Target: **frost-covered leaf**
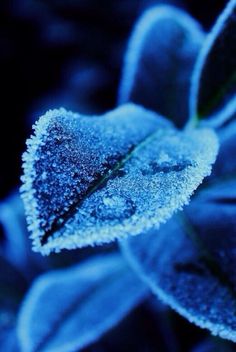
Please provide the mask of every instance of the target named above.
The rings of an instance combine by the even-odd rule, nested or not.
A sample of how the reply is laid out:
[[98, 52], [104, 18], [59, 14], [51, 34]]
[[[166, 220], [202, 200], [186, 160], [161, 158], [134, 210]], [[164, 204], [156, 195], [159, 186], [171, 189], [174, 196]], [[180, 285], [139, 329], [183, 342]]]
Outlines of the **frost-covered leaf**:
[[123, 243], [124, 252], [132, 264], [159, 297], [185, 317], [201, 327], [207, 328], [214, 334], [236, 342], [236, 209], [236, 179], [216, 184], [201, 192], [191, 202], [184, 212], [180, 213], [166, 224], [162, 226], [158, 232], [151, 232], [146, 236], [140, 235], [138, 239], [132, 238]]
[[236, 36], [236, 0], [230, 0], [226, 8], [220, 16], [212, 30], [208, 36], [196, 63], [192, 84], [192, 91], [190, 104], [193, 118], [205, 118], [211, 115], [215, 115], [213, 120], [216, 119], [217, 123], [222, 123], [225, 119], [229, 118], [236, 113], [236, 48], [235, 44]]
[[189, 98], [191, 74], [196, 58], [204, 38], [204, 35], [199, 25], [186, 13], [174, 7], [161, 5], [151, 8], [147, 10], [138, 22], [136, 26], [129, 42], [124, 64], [123, 76], [121, 82], [119, 96], [119, 102], [122, 103], [129, 101], [133, 101], [153, 110], [171, 119], [179, 126], [183, 126], [188, 117], [189, 111]]
[[211, 170], [211, 165], [215, 160], [217, 149], [217, 140], [213, 131], [204, 129], [180, 132], [171, 127], [169, 122], [155, 114], [133, 105], [126, 105], [102, 116], [87, 117], [60, 110], [51, 111], [41, 118], [35, 127], [35, 134], [28, 142], [28, 150], [24, 156], [24, 172], [22, 189], [29, 227], [32, 234], [34, 249], [44, 254], [65, 248], [69, 249], [106, 242], [129, 235], [136, 235], [167, 220], [176, 210], [188, 202], [189, 197]]
[[117, 254], [112, 255], [95, 257], [69, 269], [51, 272], [42, 276], [36, 281], [26, 297], [19, 316], [18, 327], [18, 334], [22, 352], [65, 352], [77, 351], [100, 338], [103, 334], [121, 321], [123, 317], [147, 295], [147, 288], [127, 266], [123, 258]]

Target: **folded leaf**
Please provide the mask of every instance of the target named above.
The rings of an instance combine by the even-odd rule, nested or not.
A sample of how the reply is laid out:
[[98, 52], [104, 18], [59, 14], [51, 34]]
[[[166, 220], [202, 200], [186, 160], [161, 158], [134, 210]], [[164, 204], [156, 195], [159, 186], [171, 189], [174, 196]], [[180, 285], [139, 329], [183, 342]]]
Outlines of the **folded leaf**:
[[189, 98], [191, 74], [195, 60], [204, 38], [203, 32], [198, 24], [189, 15], [174, 7], [168, 6], [157, 6], [147, 10], [138, 22], [136, 26], [129, 42], [124, 64], [123, 76], [121, 82], [119, 96], [119, 103], [130, 101], [140, 104], [157, 112], [171, 119], [179, 126], [183, 126], [187, 120], [189, 113]]
[[24, 156], [23, 196], [29, 227], [32, 233], [34, 249], [45, 254], [65, 248], [69, 249], [106, 242], [129, 235], [136, 235], [167, 220], [174, 212], [188, 202], [189, 197], [211, 170], [211, 165], [215, 160], [217, 149], [216, 135], [210, 130], [192, 130], [180, 132], [171, 127], [166, 120], [141, 108], [131, 105], [127, 105], [102, 116], [96, 117], [81, 116], [61, 110], [51, 111], [41, 118], [35, 127], [35, 134], [28, 142], [28, 150]]
[[122, 244], [125, 254], [144, 280], [148, 283], [155, 293], [173, 308], [188, 319], [201, 327], [209, 329], [213, 334], [236, 342], [236, 243], [236, 179], [217, 184], [199, 193], [185, 210], [166, 224], [157, 232], [151, 232], [146, 236], [141, 236], [137, 239], [133, 237]]
[[42, 276], [37, 280], [29, 292], [22, 307], [19, 317], [18, 326], [18, 334], [22, 352], [41, 352], [45, 351], [50, 352], [66, 352], [77, 351], [100, 338], [100, 336], [113, 327], [133, 308], [146, 296], [147, 292], [146, 288], [127, 266], [121, 256], [117, 254], [113, 254], [108, 256], [95, 257], [83, 263], [65, 270], [55, 271]]
[[193, 118], [205, 118], [217, 114], [216, 118], [219, 122], [232, 116], [232, 109], [236, 113], [236, 63], [236, 48], [235, 44], [236, 34], [236, 0], [230, 0], [226, 8], [220, 16], [212, 30], [208, 36], [196, 63], [192, 84], [192, 91], [190, 104]]

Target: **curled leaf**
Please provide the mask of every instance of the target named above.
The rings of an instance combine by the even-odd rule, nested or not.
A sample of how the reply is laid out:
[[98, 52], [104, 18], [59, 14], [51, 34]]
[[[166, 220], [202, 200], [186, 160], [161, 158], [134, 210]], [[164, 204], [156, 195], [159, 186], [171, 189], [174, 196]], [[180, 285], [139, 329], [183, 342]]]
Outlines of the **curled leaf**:
[[18, 334], [22, 352], [68, 352], [80, 350], [98, 339], [102, 335], [121, 321], [123, 317], [145, 297], [147, 293], [146, 288], [127, 266], [121, 256], [116, 254], [106, 256], [95, 257], [83, 263], [65, 270], [54, 271], [39, 277], [30, 290], [26, 297], [19, 316], [18, 325]]
[[148, 9], [137, 23], [129, 42], [124, 64], [123, 75], [121, 82], [119, 94], [119, 102], [123, 103], [129, 101], [135, 102], [155, 111], [171, 119], [179, 126], [183, 126], [188, 117], [189, 108], [188, 106], [190, 87], [191, 73], [198, 53], [204, 38], [204, 35], [199, 25], [186, 13], [172, 6], [158, 6]]
[[236, 0], [230, 0], [223, 13], [219, 17], [215, 25], [209, 34], [199, 56], [196, 64], [192, 82], [192, 89], [190, 102], [192, 117], [203, 119], [213, 115], [212, 124], [218, 124], [229, 118], [236, 113], [236, 97], [235, 93], [236, 85], [236, 49], [235, 45], [236, 27]]
[[136, 235], [167, 220], [174, 212], [188, 202], [189, 197], [211, 170], [211, 165], [215, 160], [217, 149], [217, 140], [213, 131], [204, 129], [180, 132], [171, 127], [166, 120], [142, 108], [128, 104], [102, 116], [92, 117], [81, 116], [61, 110], [50, 111], [38, 121], [35, 127], [35, 134], [28, 142], [28, 150], [24, 155], [24, 173], [22, 190], [29, 228], [32, 233], [34, 249], [45, 254], [65, 248], [69, 249], [106, 242], [129, 235]]

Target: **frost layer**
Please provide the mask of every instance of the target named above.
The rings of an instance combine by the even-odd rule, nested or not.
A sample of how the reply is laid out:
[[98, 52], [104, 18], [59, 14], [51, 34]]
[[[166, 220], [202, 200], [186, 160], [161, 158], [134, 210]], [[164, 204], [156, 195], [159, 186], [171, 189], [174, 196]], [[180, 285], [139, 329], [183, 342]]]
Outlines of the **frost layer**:
[[91, 117], [81, 116], [61, 110], [51, 111], [41, 118], [35, 127], [35, 134], [28, 142], [28, 150], [24, 155], [24, 171], [22, 191], [30, 230], [32, 234], [34, 249], [45, 254], [65, 248], [69, 249], [107, 242], [122, 237], [139, 234], [154, 226], [157, 227], [171, 216], [175, 210], [187, 203], [190, 195], [210, 172], [217, 152], [217, 142], [214, 132], [207, 130], [191, 130], [184, 132], [176, 131], [167, 121], [155, 114], [131, 104], [99, 117]]

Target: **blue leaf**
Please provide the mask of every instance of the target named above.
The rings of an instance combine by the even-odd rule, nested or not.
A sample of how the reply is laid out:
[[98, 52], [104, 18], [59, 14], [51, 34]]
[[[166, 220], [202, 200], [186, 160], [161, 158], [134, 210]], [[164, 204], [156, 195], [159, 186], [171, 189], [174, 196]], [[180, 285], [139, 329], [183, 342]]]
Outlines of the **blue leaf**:
[[232, 343], [228, 341], [213, 337], [209, 337], [207, 338], [192, 349], [191, 352], [234, 352], [235, 350], [235, 345]]
[[[26, 282], [24, 278], [18, 270], [18, 269], [13, 266], [5, 257], [0, 256], [0, 310], [4, 309], [8, 309], [9, 306], [12, 311], [15, 311], [26, 289]], [[17, 286], [17, 291], [16, 289]]]
[[124, 64], [123, 76], [121, 82], [119, 96], [119, 103], [131, 101], [142, 105], [172, 119], [179, 126], [183, 126], [187, 120], [189, 112], [189, 97], [191, 73], [198, 53], [204, 38], [204, 35], [199, 25], [188, 15], [182, 11], [170, 6], [158, 6], [148, 9], [138, 22], [136, 26], [129, 42]]
[[[235, 45], [236, 31], [236, 0], [230, 0], [226, 8], [220, 16], [212, 30], [209, 34], [199, 56], [195, 67], [192, 84], [192, 89], [190, 102], [192, 115], [193, 118], [205, 118], [213, 115], [211, 119], [214, 123], [218, 124], [229, 118], [236, 113], [236, 97], [235, 93], [236, 85], [236, 49]], [[217, 122], [214, 122], [215, 118]]]
[[30, 279], [34, 276], [46, 266], [45, 260], [43, 263], [42, 257], [38, 254], [32, 253], [25, 218], [23, 203], [18, 192], [15, 192], [1, 202], [0, 203], [0, 226], [2, 238], [0, 240], [0, 254], [21, 271], [21, 272], [25, 278]]
[[16, 320], [16, 316], [18, 309], [19, 305], [26, 290], [26, 282], [22, 276], [14, 266], [4, 258], [5, 257], [0, 256], [0, 350], [3, 351], [9, 352], [14, 350], [12, 340], [12, 332], [14, 329]]
[[15, 330], [13, 327], [12, 329], [6, 332], [5, 335], [5, 336], [0, 337], [0, 343], [1, 351], [8, 352], [20, 352]]
[[170, 127], [170, 123], [155, 114], [133, 105], [126, 105], [102, 116], [85, 117], [61, 110], [50, 111], [38, 121], [35, 127], [35, 134], [28, 142], [28, 150], [24, 155], [24, 184], [22, 188], [29, 228], [32, 233], [34, 249], [45, 254], [65, 248], [69, 249], [107, 242], [129, 235], [137, 235], [150, 228], [164, 222], [178, 209], [188, 202], [190, 196], [211, 170], [211, 165], [215, 160], [218, 146], [215, 134], [210, 130], [192, 130], [180, 132]]
[[223, 182], [200, 192], [185, 210], [166, 224], [157, 232], [150, 232], [149, 235], [130, 239], [123, 243], [123, 249], [125, 254], [144, 280], [160, 298], [192, 322], [203, 328], [208, 328], [213, 334], [236, 342], [236, 251], [236, 179]]
[[65, 270], [55, 271], [42, 276], [36, 281], [27, 296], [24, 302], [19, 316], [18, 327], [18, 334], [22, 352], [44, 351], [51, 352], [66, 352], [77, 351], [100, 338], [103, 334], [121, 321], [125, 315], [141, 301], [147, 295], [147, 289], [142, 283], [127, 266], [121, 256], [117, 254], [95, 257], [83, 263]]
[[224, 127], [218, 130], [218, 134], [220, 147], [219, 151], [218, 156], [214, 165], [212, 174], [211, 179], [216, 182], [216, 178], [235, 177], [236, 173], [236, 159], [235, 155], [236, 147], [236, 121], [232, 121], [232, 122], [228, 124]]
[[0, 244], [0, 253], [3, 255], [17, 267], [23, 269], [26, 267], [27, 251], [26, 241], [27, 235], [27, 231], [25, 222], [24, 211], [22, 202], [18, 193], [14, 193], [0, 203], [0, 224], [3, 238]]

